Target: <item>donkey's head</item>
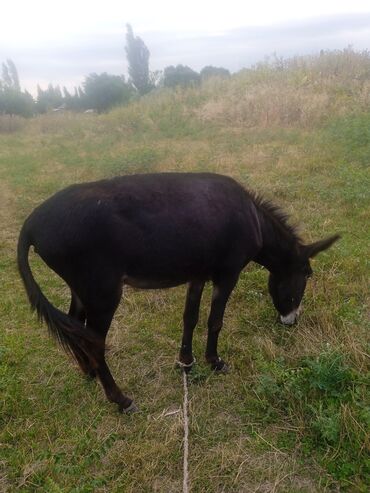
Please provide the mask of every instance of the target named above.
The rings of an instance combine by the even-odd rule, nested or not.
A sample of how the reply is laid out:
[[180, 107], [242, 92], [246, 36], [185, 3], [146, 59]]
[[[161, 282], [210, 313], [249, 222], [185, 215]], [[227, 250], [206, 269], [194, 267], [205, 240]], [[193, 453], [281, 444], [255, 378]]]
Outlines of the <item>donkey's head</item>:
[[303, 297], [308, 277], [312, 276], [312, 271], [309, 259], [314, 257], [319, 253], [330, 247], [333, 243], [339, 239], [340, 235], [336, 235], [309, 245], [304, 245], [299, 247], [299, 253], [292, 264], [276, 273], [270, 273], [269, 280], [269, 291], [275, 307], [279, 313], [281, 322], [287, 325], [291, 325], [295, 323], [300, 311], [301, 301]]

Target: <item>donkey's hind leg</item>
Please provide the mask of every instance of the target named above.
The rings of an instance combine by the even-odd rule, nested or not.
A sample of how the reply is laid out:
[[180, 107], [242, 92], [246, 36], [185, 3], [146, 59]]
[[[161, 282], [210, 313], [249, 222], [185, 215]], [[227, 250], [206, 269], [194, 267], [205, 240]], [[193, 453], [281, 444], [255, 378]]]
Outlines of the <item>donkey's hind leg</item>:
[[185, 369], [190, 369], [194, 362], [192, 351], [192, 346], [193, 332], [198, 321], [199, 315], [199, 310], [201, 298], [205, 282], [201, 281], [197, 282], [194, 281], [189, 284], [187, 294], [185, 308], [183, 316], [183, 334], [181, 346], [179, 354], [179, 359], [180, 365], [185, 367]]
[[[96, 373], [90, 364], [89, 360], [85, 353], [82, 351], [75, 344], [70, 344], [71, 350], [81, 369], [84, 374], [91, 378], [96, 378]], [[86, 321], [86, 312], [84, 307], [81, 301], [74, 291], [71, 290], [71, 301], [69, 310], [68, 315], [73, 318], [85, 325]]]
[[98, 347], [92, 348], [92, 363], [98, 377], [101, 382], [107, 398], [110, 402], [114, 402], [118, 404], [120, 412], [133, 412], [137, 410], [136, 406], [128, 396], [124, 395], [116, 383], [105, 360], [105, 341], [112, 319], [121, 297], [121, 289], [117, 292], [112, 292], [110, 296], [103, 296], [93, 304], [86, 309], [87, 315], [87, 326], [98, 336], [102, 343]]

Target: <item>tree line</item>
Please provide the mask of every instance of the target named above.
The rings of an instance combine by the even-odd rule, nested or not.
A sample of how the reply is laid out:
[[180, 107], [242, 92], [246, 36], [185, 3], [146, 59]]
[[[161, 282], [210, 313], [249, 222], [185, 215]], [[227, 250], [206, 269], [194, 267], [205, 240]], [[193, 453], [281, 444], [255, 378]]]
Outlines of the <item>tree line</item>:
[[224, 68], [209, 66], [204, 67], [199, 73], [187, 66], [181, 65], [167, 67], [162, 71], [150, 72], [149, 66], [150, 51], [142, 39], [134, 34], [132, 27], [128, 23], [126, 35], [126, 53], [128, 64], [128, 80], [122, 75], [114, 75], [106, 73], [93, 73], [85, 77], [82, 86], [76, 87], [72, 93], [65, 87], [49, 84], [46, 90], [37, 85], [37, 95], [36, 99], [26, 90], [22, 92], [16, 66], [13, 61], [9, 59], [2, 63], [2, 71], [0, 79], [0, 114], [20, 115], [27, 117], [53, 110], [59, 110], [86, 111], [93, 110], [100, 113], [108, 110], [117, 105], [125, 104], [133, 99], [144, 95], [157, 88], [195, 85], [212, 76], [229, 77], [231, 72]]

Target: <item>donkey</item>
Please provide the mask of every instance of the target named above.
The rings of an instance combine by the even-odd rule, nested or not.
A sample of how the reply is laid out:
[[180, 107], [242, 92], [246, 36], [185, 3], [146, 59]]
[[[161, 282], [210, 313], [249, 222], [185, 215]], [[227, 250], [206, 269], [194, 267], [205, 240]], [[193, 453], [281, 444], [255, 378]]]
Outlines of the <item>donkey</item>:
[[[98, 377], [109, 401], [117, 403], [121, 412], [131, 412], [137, 409], [131, 398], [125, 395], [115, 383], [105, 359], [105, 339], [125, 285], [143, 289], [171, 288], [188, 282], [188, 288], [183, 319], [183, 333], [179, 356], [179, 363], [189, 369], [193, 363], [192, 344], [193, 331], [197, 323], [202, 292], [206, 281], [213, 282], [213, 294], [209, 318], [205, 359], [215, 371], [227, 371], [227, 365], [218, 355], [217, 346], [226, 304], [241, 272], [251, 260], [269, 270], [269, 290], [275, 307], [283, 324], [293, 324], [297, 319], [307, 280], [312, 273], [309, 259], [331, 246], [340, 237], [336, 235], [305, 246], [281, 209], [244, 188], [230, 177], [208, 173], [161, 173], [125, 176], [89, 183], [76, 184], [58, 192], [35, 209], [26, 220], [21, 230], [18, 245], [18, 266], [31, 306], [66, 350], [74, 356], [83, 372], [91, 377]], [[46, 264], [67, 283], [71, 291], [71, 301], [68, 315], [54, 307], [42, 293], [30, 270], [28, 255], [31, 244]]]

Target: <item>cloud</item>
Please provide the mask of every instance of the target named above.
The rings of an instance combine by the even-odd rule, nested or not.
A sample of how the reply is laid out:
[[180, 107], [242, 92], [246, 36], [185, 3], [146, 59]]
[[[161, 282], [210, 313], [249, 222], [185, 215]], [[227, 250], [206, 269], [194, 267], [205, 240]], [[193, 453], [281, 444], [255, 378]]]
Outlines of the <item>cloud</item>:
[[269, 26], [253, 26], [205, 36], [171, 35], [171, 33], [147, 33], [144, 38], [151, 50], [152, 57], [151, 62], [155, 67], [160, 69], [170, 64], [186, 64], [197, 70], [208, 64], [225, 67], [232, 71], [237, 71], [244, 67], [250, 66], [262, 60], [268, 55], [275, 53], [280, 56], [287, 57], [298, 55], [317, 53], [322, 49], [342, 49], [350, 45], [359, 51], [369, 47], [370, 31], [370, 14], [352, 14], [345, 15], [315, 18], [294, 22]]

